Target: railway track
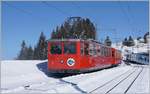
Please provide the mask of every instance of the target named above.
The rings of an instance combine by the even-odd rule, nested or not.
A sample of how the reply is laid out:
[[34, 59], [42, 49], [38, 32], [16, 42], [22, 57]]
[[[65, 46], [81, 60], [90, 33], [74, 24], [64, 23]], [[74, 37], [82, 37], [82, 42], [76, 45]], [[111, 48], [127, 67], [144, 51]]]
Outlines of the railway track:
[[[106, 93], [104, 94], [111, 93], [127, 93], [128, 91], [131, 87], [135, 81], [139, 76], [143, 70], [143, 67], [134, 67], [134, 68], [118, 76], [102, 85], [94, 89], [87, 93]], [[121, 91], [123, 92], [120, 92]]]

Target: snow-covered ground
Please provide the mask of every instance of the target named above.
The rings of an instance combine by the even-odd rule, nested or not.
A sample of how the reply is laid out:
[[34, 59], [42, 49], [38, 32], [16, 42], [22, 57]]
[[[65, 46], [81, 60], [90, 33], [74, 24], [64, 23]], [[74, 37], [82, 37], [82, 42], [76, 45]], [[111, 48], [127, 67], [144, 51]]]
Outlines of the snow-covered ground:
[[23, 61], [15, 60], [13, 61], [2, 61], [1, 64], [1, 89], [3, 93], [3, 91], [6, 92], [14, 92], [19, 90], [23, 90], [24, 88], [22, 87], [34, 84], [42, 84], [44, 82], [50, 82], [48, 83], [52, 82], [52, 83], [58, 80], [55, 80], [57, 79], [47, 77], [42, 71], [43, 65], [39, 65], [42, 64], [46, 64], [45, 62], [47, 61], [35, 61], [37, 60], [29, 61], [31, 60]]
[[15, 61], [2, 61], [1, 64], [1, 92], [4, 93], [125, 93], [123, 92], [130, 93], [141, 93], [145, 94], [146, 93], [150, 93], [149, 90], [149, 69], [147, 65], [127, 65], [123, 64], [113, 68], [105, 69], [95, 72], [76, 75], [64, 77], [62, 78], [56, 78], [52, 76], [47, 77], [49, 76], [46, 74], [46, 62], [48, 61], [17, 61], [13, 60]]

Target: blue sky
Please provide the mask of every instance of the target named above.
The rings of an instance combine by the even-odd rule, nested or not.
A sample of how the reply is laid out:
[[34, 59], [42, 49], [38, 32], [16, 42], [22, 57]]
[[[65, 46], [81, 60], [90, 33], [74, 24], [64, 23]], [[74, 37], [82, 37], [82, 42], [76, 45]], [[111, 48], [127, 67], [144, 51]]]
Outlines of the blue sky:
[[107, 35], [113, 40], [113, 42], [122, 40], [126, 37], [130, 35], [131, 35], [135, 38], [139, 36], [143, 36], [145, 32], [148, 32], [149, 28], [149, 18], [148, 20], [149, 14], [149, 5], [147, 1], [143, 1], [137, 2], [138, 1], [128, 2], [118, 2], [112, 1], [114, 2], [106, 1], [108, 2], [99, 1], [91, 2], [93, 1], [84, 2], [80, 1], [76, 2], [66, 2], [62, 1], [56, 2], [48, 1], [45, 3], [38, 1], [23, 1], [25, 2], [14, 1], [8, 2], [10, 1], [4, 1], [6, 2], [2, 2], [2, 59], [14, 59], [20, 51], [20, 47], [22, 40], [25, 40], [27, 45], [31, 45], [33, 48], [36, 43], [37, 43], [40, 33], [40, 32], [44, 32], [45, 36], [46, 34], [47, 39], [50, 38], [50, 33], [51, 35], [52, 30], [56, 28], [56, 26], [60, 26], [66, 19], [67, 17], [74, 16], [79, 16], [84, 18], [88, 18], [96, 25], [97, 29], [97, 36], [98, 40], [104, 40]]

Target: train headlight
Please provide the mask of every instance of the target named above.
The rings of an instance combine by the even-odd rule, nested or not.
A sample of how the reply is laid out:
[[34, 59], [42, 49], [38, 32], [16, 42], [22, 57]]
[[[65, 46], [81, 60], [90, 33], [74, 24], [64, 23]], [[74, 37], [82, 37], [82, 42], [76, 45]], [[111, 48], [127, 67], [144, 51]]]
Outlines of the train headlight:
[[75, 64], [75, 60], [73, 58], [69, 58], [67, 61], [67, 65], [69, 66], [73, 66]]

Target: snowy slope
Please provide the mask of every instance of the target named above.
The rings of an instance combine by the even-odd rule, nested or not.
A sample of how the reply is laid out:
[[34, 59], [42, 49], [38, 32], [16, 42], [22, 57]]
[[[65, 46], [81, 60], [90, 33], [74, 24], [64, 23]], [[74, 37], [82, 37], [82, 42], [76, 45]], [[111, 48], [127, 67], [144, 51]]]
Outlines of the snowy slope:
[[27, 61], [23, 61], [19, 60], [21, 61], [13, 60], [15, 61], [2, 61], [1, 64], [1, 89], [4, 90], [17, 88], [20, 89], [17, 87], [29, 85], [31, 84], [38, 83], [49, 80], [50, 81], [54, 82], [56, 80], [53, 78], [48, 78], [40, 69], [40, 67], [42, 68], [42, 66], [39, 66], [37, 65], [40, 64], [42, 62], [47, 62], [45, 61], [35, 61], [37, 60], [29, 61], [31, 60]]
[[150, 52], [150, 44], [147, 43], [147, 44], [139, 42], [140, 41], [134, 40], [135, 44], [135, 45], [130, 47], [124, 46], [123, 47], [122, 42], [117, 43], [113, 43], [112, 46], [113, 47], [121, 51], [122, 51], [123, 58], [125, 59], [126, 55], [132, 53], [140, 53], [144, 52], [148, 53], [149, 50]]
[[126, 51], [135, 53], [144, 52], [148, 52], [150, 46], [147, 42], [147, 44], [138, 42], [139, 41], [135, 40], [134, 39], [135, 45], [130, 47], [124, 46], [123, 47], [122, 42], [115, 44], [117, 43], [112, 44], [112, 47], [116, 48], [124, 52]]

